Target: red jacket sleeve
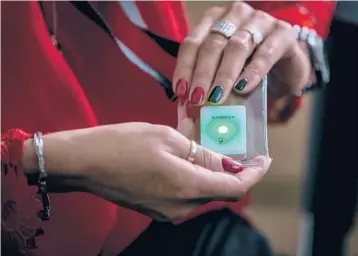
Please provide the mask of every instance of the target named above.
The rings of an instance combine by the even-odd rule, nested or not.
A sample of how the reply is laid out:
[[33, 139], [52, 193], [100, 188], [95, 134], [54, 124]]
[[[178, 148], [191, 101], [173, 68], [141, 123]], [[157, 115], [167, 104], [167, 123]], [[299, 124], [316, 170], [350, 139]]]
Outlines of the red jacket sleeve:
[[286, 21], [294, 25], [296, 24], [301, 26], [305, 26], [316, 30], [319, 35], [324, 38], [327, 36], [335, 7], [335, 1], [256, 1], [252, 2], [247, 2], [256, 9], [262, 10], [268, 13], [276, 18]]
[[36, 237], [44, 233], [42, 228], [40, 219], [37, 214], [41, 208], [41, 204], [36, 198], [36, 188], [27, 186], [27, 179], [22, 171], [22, 153], [24, 141], [32, 136], [31, 135], [19, 129], [12, 129], [1, 136], [1, 197], [2, 221], [1, 225], [2, 231], [2, 248], [6, 255], [23, 255], [34, 252], [37, 247], [35, 240]]

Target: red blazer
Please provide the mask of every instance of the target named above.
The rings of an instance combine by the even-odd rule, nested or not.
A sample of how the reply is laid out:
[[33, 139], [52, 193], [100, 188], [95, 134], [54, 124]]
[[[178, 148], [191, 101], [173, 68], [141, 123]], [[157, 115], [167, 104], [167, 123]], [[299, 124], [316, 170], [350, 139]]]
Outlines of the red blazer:
[[[30, 133], [38, 130], [48, 132], [94, 126], [104, 124], [134, 121], [143, 121], [176, 126], [176, 104], [168, 100], [162, 85], [169, 82], [164, 79], [171, 77], [176, 60], [170, 53], [166, 52], [142, 30], [137, 26], [148, 29], [156, 34], [174, 41], [181, 41], [187, 33], [188, 28], [182, 2], [93, 2], [98, 11], [104, 16], [118, 41], [117, 45], [104, 30], [68, 2], [60, 2], [56, 3], [57, 15], [57, 35], [63, 50], [62, 55], [52, 44], [41, 10], [37, 2], [2, 2], [2, 86], [1, 105], [3, 139], [9, 137], [8, 129], [18, 128]], [[106, 251], [118, 252], [133, 241], [150, 223], [150, 219], [139, 214], [116, 206], [92, 195], [80, 193], [60, 194], [51, 194], [52, 212], [50, 221], [40, 223], [35, 216], [37, 204], [32, 198], [35, 189], [26, 187], [23, 176], [16, 176], [2, 168], [2, 201], [3, 217], [2, 226], [4, 242], [24, 245], [23, 252], [35, 252], [34, 256], [95, 255], [102, 249]], [[290, 2], [249, 2], [257, 8], [261, 8], [275, 16], [295, 24], [305, 25], [316, 29], [320, 35], [326, 36], [334, 6], [333, 2]], [[238, 213], [246, 201], [238, 203], [211, 203], [199, 209], [195, 214], [215, 208], [230, 207]], [[11, 160], [14, 167], [17, 162], [9, 158], [11, 142], [8, 147], [2, 145], [2, 163], [8, 167]], [[52, 2], [44, 2], [47, 24], [52, 24]]]

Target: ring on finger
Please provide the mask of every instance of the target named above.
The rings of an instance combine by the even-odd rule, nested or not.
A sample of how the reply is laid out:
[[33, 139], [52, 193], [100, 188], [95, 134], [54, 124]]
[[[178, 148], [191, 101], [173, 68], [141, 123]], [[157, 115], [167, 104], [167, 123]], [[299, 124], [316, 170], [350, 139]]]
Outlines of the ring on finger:
[[189, 153], [187, 157], [186, 158], [187, 161], [191, 162], [191, 163], [195, 161], [195, 159], [197, 151], [197, 144], [194, 140], [190, 140], [190, 144]]
[[261, 32], [259, 30], [251, 28], [242, 28], [244, 29], [240, 29], [238, 30], [244, 31], [250, 34], [252, 38], [253, 43], [254, 41], [255, 46], [260, 45], [263, 40], [263, 36]]
[[213, 25], [210, 30], [210, 32], [215, 33], [217, 33], [223, 36], [227, 39], [228, 39], [234, 34], [237, 29], [236, 25], [233, 23], [227, 20], [217, 20]]

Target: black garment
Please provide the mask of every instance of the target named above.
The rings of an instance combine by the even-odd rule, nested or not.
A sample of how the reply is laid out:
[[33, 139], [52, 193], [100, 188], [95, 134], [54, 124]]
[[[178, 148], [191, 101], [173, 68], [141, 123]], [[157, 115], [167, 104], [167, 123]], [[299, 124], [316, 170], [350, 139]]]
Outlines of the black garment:
[[237, 255], [242, 256], [274, 256], [265, 237], [251, 226], [241, 217], [226, 209], [207, 213], [179, 225], [168, 223], [153, 222], [144, 233], [129, 246], [120, 256], [144, 256], [146, 255], [155, 256], [233, 256]]
[[[313, 168], [313, 177], [310, 182], [307, 206], [313, 217], [312, 244], [306, 251], [304, 256], [337, 256], [346, 255], [344, 245], [346, 236], [354, 223], [357, 206], [358, 180], [357, 153], [357, 113], [358, 63], [358, 26], [334, 20], [332, 24], [328, 44], [329, 61], [331, 69], [331, 80], [323, 94], [317, 98], [316, 108], [321, 112], [314, 115], [313, 125], [314, 123], [311, 150], [311, 168]], [[310, 234], [306, 234], [306, 238], [310, 238]]]

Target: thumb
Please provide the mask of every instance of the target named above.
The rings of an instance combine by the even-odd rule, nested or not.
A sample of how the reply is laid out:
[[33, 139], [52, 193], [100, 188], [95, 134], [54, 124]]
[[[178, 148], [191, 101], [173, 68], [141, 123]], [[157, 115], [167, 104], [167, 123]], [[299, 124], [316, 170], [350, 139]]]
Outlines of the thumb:
[[193, 163], [200, 166], [210, 170], [212, 171], [225, 172], [233, 174], [236, 174], [242, 171], [243, 171], [243, 167], [241, 163], [230, 158], [214, 152], [199, 145], [197, 145], [197, 150]]
[[264, 156], [260, 156], [250, 160], [251, 166], [252, 167], [244, 168], [243, 171], [236, 175], [230, 175], [226, 173], [220, 172], [208, 172], [208, 170], [200, 166], [195, 165], [195, 170], [201, 182], [200, 182], [199, 186], [201, 193], [200, 198], [220, 198], [235, 199], [239, 199], [250, 189], [262, 179], [269, 169], [272, 159], [268, 157]]
[[169, 155], [168, 159], [170, 162], [169, 168], [181, 175], [185, 175], [185, 199], [187, 200], [194, 199], [192, 200], [223, 198], [238, 200], [244, 194], [254, 185], [259, 182], [267, 171], [271, 163], [271, 159], [263, 156], [258, 157], [250, 161], [252, 163], [252, 167], [243, 169], [241, 165], [237, 163], [240, 167], [241, 172], [235, 175], [227, 173], [222, 162], [225, 157], [198, 146], [199, 150], [195, 162], [192, 163], [186, 160], [173, 155]]
[[[181, 158], [169, 154], [168, 158], [169, 162], [168, 168], [184, 178], [184, 185], [183, 192], [181, 196], [183, 199], [191, 201], [192, 200], [202, 202], [202, 199], [206, 199], [212, 200], [216, 198], [226, 198], [235, 200], [239, 200], [240, 196], [242, 195], [242, 191], [240, 187], [240, 180], [234, 175], [214, 169], [215, 165], [220, 169], [220, 157], [216, 158], [213, 157], [210, 159], [205, 158], [207, 162], [200, 165], [193, 163]], [[205, 165], [211, 169], [201, 166]]]

